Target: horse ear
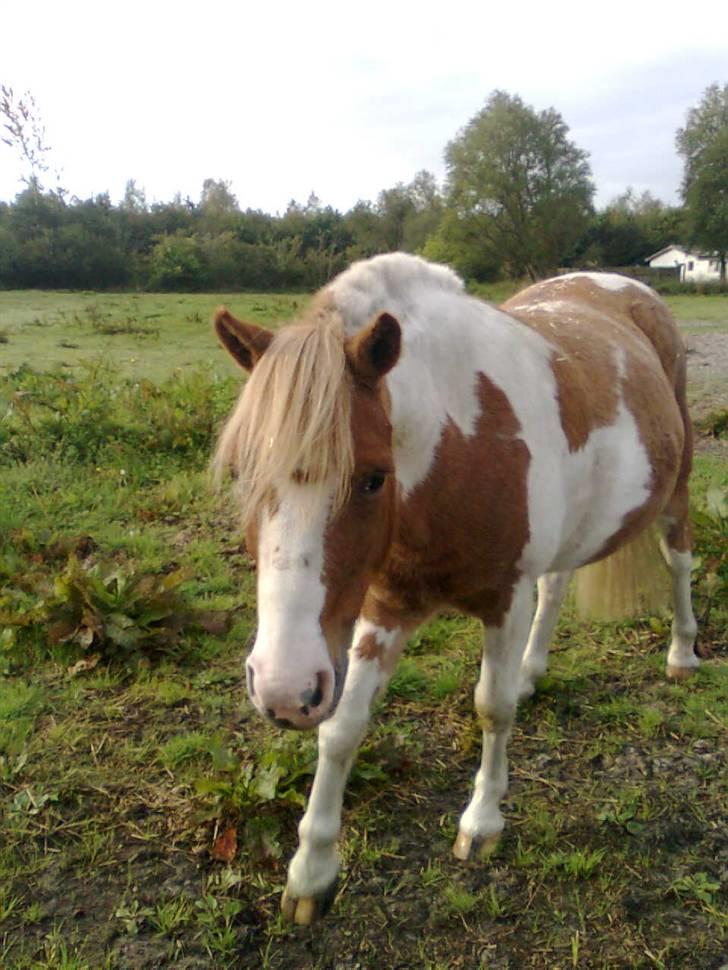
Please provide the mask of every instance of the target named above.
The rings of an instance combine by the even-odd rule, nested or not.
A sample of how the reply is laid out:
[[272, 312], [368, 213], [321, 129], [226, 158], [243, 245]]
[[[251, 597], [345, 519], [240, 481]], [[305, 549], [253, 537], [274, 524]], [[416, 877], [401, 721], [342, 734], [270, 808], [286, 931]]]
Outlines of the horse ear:
[[354, 373], [367, 384], [374, 384], [388, 373], [398, 361], [401, 349], [401, 330], [399, 322], [391, 314], [384, 312], [361, 331], [346, 341], [347, 357]]
[[220, 307], [215, 313], [213, 319], [214, 328], [221, 343], [238, 364], [247, 371], [251, 371], [272, 341], [274, 334], [264, 328], [237, 320], [225, 307]]

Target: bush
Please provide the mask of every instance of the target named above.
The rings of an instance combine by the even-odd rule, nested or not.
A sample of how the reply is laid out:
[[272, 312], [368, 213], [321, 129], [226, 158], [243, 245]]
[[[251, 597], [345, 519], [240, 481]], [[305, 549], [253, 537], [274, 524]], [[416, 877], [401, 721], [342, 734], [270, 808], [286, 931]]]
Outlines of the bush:
[[0, 380], [0, 466], [16, 462], [25, 463], [40, 457], [56, 458], [82, 464], [102, 464], [111, 458], [116, 462], [126, 454], [134, 456], [143, 451], [160, 458], [165, 456], [182, 457], [196, 465], [204, 464], [209, 456], [216, 427], [229, 410], [235, 391], [233, 382], [220, 382], [203, 371], [176, 375], [160, 385], [147, 381], [135, 382], [119, 380], [112, 368], [105, 364], [86, 365], [79, 376], [37, 373], [26, 366]]
[[728, 286], [722, 285], [717, 281], [685, 282], [670, 278], [663, 278], [654, 281], [650, 281], [650, 285], [661, 295], [695, 295], [728, 296]]

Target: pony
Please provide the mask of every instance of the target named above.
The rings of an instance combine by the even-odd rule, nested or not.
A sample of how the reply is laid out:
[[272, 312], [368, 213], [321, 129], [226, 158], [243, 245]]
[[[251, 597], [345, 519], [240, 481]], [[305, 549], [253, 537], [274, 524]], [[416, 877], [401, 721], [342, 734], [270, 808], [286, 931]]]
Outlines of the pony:
[[[275, 332], [238, 320], [224, 307], [215, 312], [214, 326], [220, 341], [249, 377], [219, 438], [212, 466], [219, 478], [231, 470], [249, 552], [257, 561], [257, 634], [246, 664], [248, 697], [259, 712], [285, 728], [318, 729], [318, 764], [282, 899], [284, 914], [306, 925], [325, 913], [335, 894], [339, 864], [337, 850], [344, 786], [376, 697], [383, 692], [410, 634], [439, 608], [454, 609], [479, 618], [484, 626], [483, 661], [473, 700], [482, 729], [482, 758], [452, 852], [461, 861], [488, 854], [505, 826], [499, 805], [508, 786], [506, 746], [519, 699], [528, 697], [547, 668], [548, 648], [572, 571], [630, 547], [655, 522], [671, 578], [674, 612], [666, 675], [682, 679], [698, 667], [690, 589], [691, 549], [687, 494], [693, 444], [686, 402], [686, 352], [669, 310], [649, 287], [617, 274], [573, 273], [533, 284], [498, 308], [467, 295], [462, 280], [449, 268], [398, 252], [355, 263], [317, 293], [302, 319]], [[605, 579], [596, 578], [591, 591], [606, 592]], [[611, 579], [625, 582], [626, 570], [620, 566]]]

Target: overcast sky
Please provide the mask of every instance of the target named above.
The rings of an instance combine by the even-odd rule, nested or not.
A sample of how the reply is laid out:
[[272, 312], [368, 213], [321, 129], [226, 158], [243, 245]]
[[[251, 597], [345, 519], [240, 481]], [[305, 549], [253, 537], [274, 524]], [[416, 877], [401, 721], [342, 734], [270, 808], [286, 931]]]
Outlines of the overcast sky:
[[[197, 200], [205, 177], [229, 179], [241, 206], [281, 212], [292, 197], [304, 203], [311, 192], [343, 211], [425, 168], [444, 178], [443, 148], [497, 87], [518, 95], [538, 110], [552, 106], [561, 113], [577, 145], [589, 152], [600, 206], [630, 186], [676, 202], [682, 167], [674, 148], [675, 132], [710, 83], [728, 81], [728, 6], [724, 0], [704, 0], [700, 4], [625, 2], [496, 3], [455, 0], [435, 4], [374, 0], [349, 5], [343, 0], [204, 2], [37, 0], [31, 5], [9, 0], [0, 21], [0, 81], [20, 92], [31, 89], [42, 115], [55, 166], [62, 169], [61, 185], [82, 198], [107, 190], [117, 202], [129, 177], [146, 190], [148, 201], [169, 201], [177, 190]], [[11, 200], [20, 188], [20, 167], [11, 151], [0, 143], [0, 199]]]

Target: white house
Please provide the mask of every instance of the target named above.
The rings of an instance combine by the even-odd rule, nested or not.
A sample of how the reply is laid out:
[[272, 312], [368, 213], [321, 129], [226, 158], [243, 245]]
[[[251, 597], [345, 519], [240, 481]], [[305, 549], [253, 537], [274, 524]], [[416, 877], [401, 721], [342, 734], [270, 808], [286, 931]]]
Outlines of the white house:
[[719, 280], [720, 276], [720, 259], [714, 255], [703, 253], [693, 252], [677, 244], [671, 244], [645, 259], [649, 266], [656, 269], [674, 269], [678, 278], [684, 282]]

